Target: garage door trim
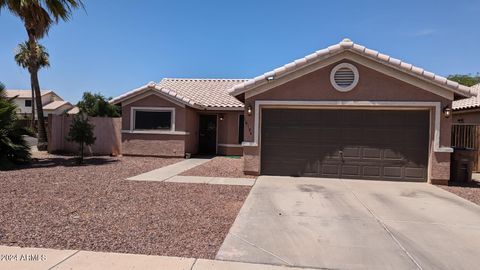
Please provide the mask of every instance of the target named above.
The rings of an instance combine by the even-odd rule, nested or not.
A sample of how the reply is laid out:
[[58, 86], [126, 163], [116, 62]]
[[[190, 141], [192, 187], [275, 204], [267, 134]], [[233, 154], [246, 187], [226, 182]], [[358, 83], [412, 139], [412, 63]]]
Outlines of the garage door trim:
[[441, 102], [413, 102], [391, 101], [301, 101], [269, 100], [257, 100], [255, 103], [255, 108], [254, 115], [255, 119], [254, 138], [254, 142], [247, 143], [243, 143], [244, 146], [258, 146], [261, 132], [261, 108], [312, 108], [325, 109], [329, 108], [348, 109], [376, 109], [403, 110], [405, 109], [434, 110], [434, 119], [430, 118], [430, 138], [432, 133], [431, 126], [432, 120], [434, 121], [433, 148], [433, 152], [448, 153], [453, 152], [453, 148], [440, 145], [440, 131], [441, 109]]

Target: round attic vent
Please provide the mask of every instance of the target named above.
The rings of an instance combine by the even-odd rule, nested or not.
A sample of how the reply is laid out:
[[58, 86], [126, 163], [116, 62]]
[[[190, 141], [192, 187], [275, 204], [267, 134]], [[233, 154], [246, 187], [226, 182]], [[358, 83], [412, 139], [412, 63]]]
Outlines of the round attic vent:
[[351, 64], [347, 63], [341, 63], [333, 68], [330, 76], [330, 80], [332, 84], [335, 89], [342, 92], [346, 92], [351, 90], [358, 84], [359, 76], [357, 68]]

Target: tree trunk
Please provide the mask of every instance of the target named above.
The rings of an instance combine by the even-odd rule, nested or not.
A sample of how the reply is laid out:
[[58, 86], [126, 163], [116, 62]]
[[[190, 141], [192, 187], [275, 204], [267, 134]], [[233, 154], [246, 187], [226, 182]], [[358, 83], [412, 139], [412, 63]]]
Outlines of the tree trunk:
[[45, 125], [45, 121], [43, 111], [40, 88], [38, 78], [38, 70], [33, 70], [30, 72], [32, 84], [35, 94], [35, 99], [37, 108], [38, 126], [38, 143], [37, 147], [39, 151], [45, 151], [47, 150], [48, 142], [46, 130]]
[[84, 155], [84, 144], [85, 143], [81, 142], [80, 153], [80, 163], [83, 163]]
[[43, 111], [43, 107], [41, 97], [40, 87], [38, 79], [38, 69], [36, 58], [36, 47], [37, 45], [35, 35], [33, 29], [31, 29], [26, 25], [28, 37], [28, 43], [30, 51], [29, 68], [30, 75], [31, 79], [31, 85], [34, 92], [36, 104], [38, 124], [38, 137], [37, 135], [38, 142], [37, 147], [39, 151], [47, 151], [48, 141], [45, 125], [45, 121]]
[[31, 87], [32, 94], [31, 105], [31, 123], [30, 127], [33, 132], [35, 129], [35, 98], [33, 84]]

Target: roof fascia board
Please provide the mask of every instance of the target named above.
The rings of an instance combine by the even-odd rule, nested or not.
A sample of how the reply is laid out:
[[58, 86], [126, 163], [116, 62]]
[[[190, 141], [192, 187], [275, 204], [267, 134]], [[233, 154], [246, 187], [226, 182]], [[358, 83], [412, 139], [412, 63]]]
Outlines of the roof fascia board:
[[275, 78], [275, 80], [269, 82], [267, 81], [251, 89], [234, 94], [237, 95], [245, 93], [245, 99], [252, 97], [270, 90], [271, 89], [279, 86], [308, 74], [317, 70], [321, 69], [325, 67], [341, 60], [343, 58], [337, 55], [327, 57], [326, 59], [322, 59], [314, 62], [299, 69], [290, 71], [290, 72], [283, 74], [279, 77]]
[[459, 115], [469, 113], [473, 113], [480, 112], [480, 107], [478, 106], [472, 106], [472, 107], [460, 109], [455, 109], [451, 112], [455, 115]]
[[244, 107], [206, 107], [202, 109], [204, 110], [211, 111], [244, 111]]
[[365, 56], [349, 50], [327, 56], [326, 58], [320, 59], [310, 64], [285, 74], [273, 81], [264, 83], [244, 92], [245, 94], [245, 98], [249, 98], [270, 90], [271, 89], [283, 84], [330, 65], [337, 62], [345, 59], [353, 61], [382, 73], [388, 76], [395, 78], [413, 85], [427, 91], [443, 97], [450, 100], [454, 100], [454, 93], [450, 90], [448, 90], [433, 83], [417, 77], [413, 75], [374, 60]]
[[185, 108], [186, 104], [173, 97], [155, 89], [149, 88], [148, 87], [140, 93], [134, 95], [129, 98], [125, 98], [122, 102], [121, 100], [122, 106], [125, 106], [145, 98], [149, 96], [154, 95], [158, 97], [166, 100], [173, 103], [174, 104], [183, 108]]

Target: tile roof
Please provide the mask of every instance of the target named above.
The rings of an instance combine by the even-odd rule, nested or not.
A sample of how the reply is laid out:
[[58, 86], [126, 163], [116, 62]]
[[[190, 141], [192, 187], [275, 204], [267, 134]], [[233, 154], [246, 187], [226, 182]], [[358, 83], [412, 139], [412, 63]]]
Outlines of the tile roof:
[[[452, 105], [452, 109], [455, 110], [469, 109], [476, 108], [480, 107], [480, 99], [477, 95], [472, 97], [453, 101]], [[471, 91], [472, 91], [478, 94], [480, 91], [480, 83], [471, 87]]]
[[73, 107], [69, 110], [68, 109], [67, 114], [78, 114], [80, 111], [79, 107], [75, 106]]
[[201, 79], [179, 78], [164, 78], [158, 83], [152, 82], [146, 85], [126, 93], [111, 100], [110, 103], [117, 104], [125, 100], [150, 90], [154, 90], [161, 94], [166, 95], [186, 105], [200, 109], [231, 108], [243, 108], [243, 103], [232, 96], [228, 94], [227, 90], [237, 84], [247, 81], [246, 79]]
[[389, 56], [367, 48], [361, 45], [355, 43], [348, 39], [345, 39], [337, 44], [318, 51], [273, 70], [235, 86], [228, 90], [230, 94], [236, 96], [260, 85], [268, 83], [266, 78], [277, 78], [283, 76], [308, 65], [345, 51], [350, 51], [359, 54], [368, 58], [405, 72], [430, 82], [454, 92], [467, 97], [475, 95], [475, 93], [471, 93], [470, 88], [425, 70]]
[[[11, 89], [7, 89], [6, 92], [7, 97], [12, 98], [18, 96], [18, 98], [31, 98], [31, 90], [23, 90]], [[42, 97], [43, 96], [54, 91], [49, 90], [42, 90], [41, 93]]]
[[69, 102], [65, 101], [54, 101], [44, 105], [43, 108], [45, 110], [55, 110], [66, 104], [70, 104]]

